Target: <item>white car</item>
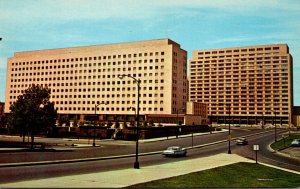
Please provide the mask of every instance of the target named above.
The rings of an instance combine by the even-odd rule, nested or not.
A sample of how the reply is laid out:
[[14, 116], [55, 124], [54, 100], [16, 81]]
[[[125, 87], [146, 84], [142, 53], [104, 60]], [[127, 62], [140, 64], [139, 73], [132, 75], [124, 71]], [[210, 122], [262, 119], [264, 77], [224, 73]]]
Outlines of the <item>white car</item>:
[[300, 139], [295, 139], [291, 142], [291, 146], [294, 147], [300, 147]]
[[166, 156], [167, 157], [183, 156], [186, 156], [187, 152], [187, 150], [186, 149], [179, 146], [172, 146], [170, 147], [169, 147], [165, 150], [164, 150], [162, 154]]

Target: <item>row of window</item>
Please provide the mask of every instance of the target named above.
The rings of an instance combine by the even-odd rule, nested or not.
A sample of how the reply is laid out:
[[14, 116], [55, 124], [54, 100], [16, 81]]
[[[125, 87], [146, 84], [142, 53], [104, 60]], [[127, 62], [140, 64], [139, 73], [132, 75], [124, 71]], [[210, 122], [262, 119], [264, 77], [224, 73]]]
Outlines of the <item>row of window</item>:
[[[58, 85], [52, 85], [56, 87], [56, 88], [57, 89], [52, 89], [53, 94], [58, 93], [77, 93], [96, 92], [103, 92], [107, 93], [107, 98], [108, 96], [109, 98], [111, 93], [112, 97], [114, 97], [113, 93], [118, 92], [125, 92], [127, 93], [131, 91], [133, 92], [132, 96], [134, 97], [137, 89], [136, 87], [126, 87], [98, 88], [94, 88], [96, 87], [90, 88], [66, 88], [64, 87], [64, 83], [60, 84], [62, 85], [56, 84]], [[158, 97], [158, 93], [152, 94], [151, 91], [158, 91], [158, 90], [162, 91], [164, 90], [164, 86], [159, 86], [161, 87], [155, 86], [148, 86], [144, 87], [141, 87], [141, 94], [146, 98], [145, 94], [148, 94], [148, 97]], [[11, 87], [11, 89], [16, 88], [15, 90], [10, 90], [10, 94], [24, 93], [24, 90], [18, 89], [19, 88], [27, 88], [31, 85], [24, 84], [26, 85], [19, 85], [19, 87]], [[126, 96], [130, 98], [130, 93]], [[44, 86], [51, 87], [51, 85], [50, 85], [46, 85]], [[91, 95], [87, 95], [88, 99]], [[163, 97], [163, 94], [161, 94], [160, 97]], [[78, 97], [81, 98], [81, 95], [78, 95]], [[74, 97], [77, 97], [77, 95], [74, 95]], [[61, 88], [57, 88], [58, 87], [63, 87]], [[85, 95], [82, 97], [85, 98]], [[92, 97], [94, 96], [93, 94]], [[55, 97], [58, 98], [60, 97]]]
[[[265, 73], [265, 76], [271, 76], [273, 75], [266, 75], [269, 74], [274, 74], [273, 76], [278, 76], [283, 73], [288, 73], [288, 69], [271, 69], [253, 70], [237, 70], [233, 71], [231, 70], [217, 69], [211, 70], [207, 69], [198, 69], [202, 71], [197, 71], [195, 70], [197, 69], [191, 69], [192, 74], [190, 75], [197, 75], [201, 76], [208, 75], [216, 75], [225, 76], [229, 77], [229, 75], [236, 75], [241, 77], [245, 77], [247, 73], [248, 75], [258, 73], [260, 74]], [[201, 70], [205, 70], [203, 71]], [[276, 75], [277, 73], [278, 75]]]
[[[286, 102], [288, 96], [283, 93], [280, 95], [276, 94], [272, 95], [270, 93], [266, 93], [266, 95], [256, 96], [249, 94], [251, 95], [242, 94], [244, 95], [231, 95], [227, 97], [221, 94], [222, 95], [211, 94], [210, 96], [208, 93], [202, 94], [204, 93], [198, 94], [198, 93], [196, 94], [191, 94], [190, 98], [192, 99], [203, 100], [208, 100], [215, 101], [215, 100], [220, 102], [225, 101], [231, 102], [231, 99], [234, 99], [238, 101], [239, 99], [244, 100], [253, 100], [253, 104], [264, 104], [264, 101], [262, 101], [268, 97], [266, 96], [270, 96], [270, 98], [275, 98], [275, 96], [279, 96], [276, 99], [278, 98], [279, 102]], [[280, 99], [282, 100], [279, 100]]]
[[[104, 89], [100, 90], [98, 87], [97, 92], [103, 91], [101, 92], [105, 92], [105, 94], [100, 95], [90, 94], [86, 95], [84, 94], [70, 95], [64, 94], [66, 95], [61, 95], [55, 94], [57, 95], [52, 95], [52, 98], [95, 98], [97, 95], [97, 98], [101, 98], [99, 97], [105, 98], [109, 98], [120, 97], [120, 94], [115, 94], [114, 95], [115, 91], [120, 92], [125, 92], [129, 94], [126, 94], [126, 95], [127, 98], [134, 97], [137, 95], [134, 93], [131, 94], [127, 92], [130, 91], [132, 90], [128, 90], [130, 88], [121, 88], [123, 89], [117, 88], [118, 89], [112, 88], [107, 88], [106, 90]], [[96, 92], [96, 89], [94, 88], [83, 89], [79, 88], [81, 89], [52, 89], [53, 93], [77, 93]], [[150, 97], [148, 98], [157, 97], [164, 97], [164, 94], [162, 93], [152, 93], [148, 92], [144, 93], [142, 91], [140, 95], [143, 97]], [[17, 94], [22, 93], [25, 91], [23, 90], [10, 90], [10, 94]], [[17, 97], [15, 96], [11, 96], [11, 100], [12, 98], [14, 99]], [[163, 87], [160, 87], [160, 91], [163, 91]], [[158, 90], [158, 87], [155, 87], [155, 91]], [[125, 94], [123, 94], [122, 93], [122, 97], [125, 97]], [[147, 89], [146, 86], [144, 91]], [[132, 89], [133, 92], [135, 89]], [[152, 91], [152, 89], [148, 90], [151, 91]], [[148, 87], [151, 88], [153, 87]], [[153, 89], [154, 91], [154, 86]]]
[[[52, 85], [55, 86], [69, 86], [67, 85], [73, 86], [92, 85], [110, 85], [110, 82], [111, 82], [112, 85], [119, 84], [121, 83], [117, 81], [116, 82], [112, 80], [113, 81], [100, 82], [95, 82], [87, 81], [83, 78], [80, 78], [74, 77], [75, 80], [84, 80], [82, 81], [76, 81], [72, 83], [56, 83], [58, 84], [53, 83]], [[11, 79], [11, 83], [17, 82], [16, 83], [20, 82], [43, 81], [55, 81], [66, 80], [68, 81], [73, 80], [73, 77], [61, 77], [47, 78], [49, 77], [43, 78], [37, 78], [15, 79]], [[164, 79], [149, 79], [147, 80], [141, 80], [141, 83], [149, 84], [156, 83], [156, 84], [160, 83], [164, 83]], [[98, 79], [102, 79], [100, 78], [98, 77]], [[52, 84], [49, 84], [50, 87], [50, 85]]]
[[[240, 112], [236, 111], [232, 111], [231, 113], [231, 117], [233, 115], [239, 115], [243, 116], [252, 115], [270, 115], [274, 116], [274, 113], [270, 112], [267, 112], [272, 110], [263, 110], [257, 111], [244, 109], [244, 110]], [[211, 113], [211, 115], [228, 115], [228, 112], [224, 112], [223, 110], [219, 111], [213, 110]], [[289, 115], [288, 110], [278, 110], [278, 114], [279, 113], [282, 115]]]
[[206, 51], [202, 52], [198, 52], [198, 55], [209, 54], [215, 54], [232, 53], [247, 52], [264, 51], [269, 51], [274, 50], [272, 51], [277, 51], [281, 48], [279, 46], [276, 46], [272, 47], [262, 47], [252, 48], [236, 49], [220, 50]]
[[[215, 56], [199, 56], [198, 55], [197, 60], [209, 59], [213, 59], [215, 62], [215, 59], [221, 60], [232, 61], [244, 61], [249, 60], [247, 61], [262, 60], [281, 60], [279, 59], [285, 60], [289, 58], [286, 56], [281, 56], [277, 55], [280, 53], [274, 53], [272, 54], [239, 54], [229, 55], [223, 56], [225, 55]], [[194, 61], [197, 59], [192, 59], [194, 60], [190, 60], [190, 61]]]
[[199, 87], [203, 86], [204, 87], [226, 86], [230, 91], [231, 87], [233, 90], [234, 88], [238, 89], [240, 89], [235, 87], [244, 87], [241, 89], [246, 89], [248, 88], [244, 86], [248, 86], [250, 90], [251, 89], [255, 89], [255, 88], [251, 86], [256, 86], [256, 89], [264, 89], [260, 87], [264, 87], [275, 86], [281, 87], [279, 86], [289, 85], [288, 78], [282, 78], [281, 83], [279, 79], [280, 78], [273, 78], [273, 81], [269, 80], [262, 80], [254, 78], [248, 79], [250, 78], [244, 79], [235, 78], [232, 80], [228, 82], [230, 83], [224, 83], [224, 80], [221, 80], [211, 79], [210, 82], [204, 82], [196, 84], [192, 84], [189, 86], [193, 87], [197, 86]]
[[[119, 71], [124, 70], [122, 71], [131, 70], [147, 70], [158, 69], [158, 65], [154, 66], [151, 64], [150, 64], [146, 66], [126, 66], [122, 68], [120, 67], [122, 66], [114, 66], [116, 67], [109, 66], [111, 67], [98, 66], [97, 69], [95, 67], [97, 66], [91, 67], [92, 66], [88, 67], [91, 69], [84, 71], [88, 71], [89, 73], [96, 72], [117, 71]], [[68, 65], [59, 65], [57, 66], [42, 66], [22, 67], [12, 68], [11, 70], [12, 72], [17, 71], [25, 71], [34, 70], [32, 71], [39, 70], [46, 70], [65, 69], [70, 69]], [[82, 70], [82, 64], [79, 65], [77, 64], [73, 65], [70, 65], [71, 69], [75, 71], [78, 71]], [[102, 67], [102, 69], [98, 68], [98, 67]], [[164, 66], [162, 65], [161, 67], [163, 68]], [[87, 66], [83, 66], [86, 68], [87, 68]], [[75, 66], [75, 70], [74, 68]], [[163, 59], [162, 60], [163, 62]], [[77, 67], [77, 70], [76, 69]]]
[[[220, 88], [205, 88], [204, 91], [202, 87], [200, 91], [198, 87], [199, 92], [197, 94], [201, 95], [204, 94], [232, 94], [240, 92], [242, 94], [247, 94], [247, 91], [250, 95], [252, 93], [256, 93], [256, 95], [268, 94], [272, 93], [276, 94], [277, 93], [287, 93], [288, 89], [288, 87], [278, 87], [276, 86], [272, 88], [264, 88], [263, 90], [259, 89], [246, 89], [234, 88], [230, 90], [226, 90], [226, 88], [218, 87]], [[191, 88], [191, 94], [194, 94], [197, 93], [192, 91], [196, 91], [197, 88]]]
[[[250, 100], [252, 99], [254, 101], [261, 101], [261, 103], [256, 102], [257, 104], [261, 104], [262, 107], [265, 103], [263, 102], [265, 98], [257, 99], [253, 98], [255, 97], [247, 98], [246, 96], [242, 96], [240, 99], [238, 95], [237, 97], [230, 96], [223, 98], [225, 97], [219, 98], [221, 97], [217, 98], [212, 96], [201, 96], [191, 95], [190, 97], [191, 101], [195, 101], [209, 104], [210, 102], [211, 104], [212, 99], [218, 100], [218, 102], [222, 102], [233, 103], [231, 100], [231, 98], [236, 99], [235, 102], [237, 99], [248, 100], [246, 99]], [[283, 101], [287, 101], [289, 99], [288, 96], [288, 95], [270, 95], [271, 97], [269, 98], [274, 98], [281, 99]]]
[[[55, 105], [57, 106], [60, 105], [64, 105], [81, 104], [85, 105], [86, 104], [90, 105], [91, 104], [95, 104], [94, 102], [96, 101], [56, 101]], [[117, 101], [106, 101], [107, 104], [113, 104], [111, 105], [118, 104], [118, 105], [120, 104], [124, 105], [126, 103], [127, 106], [132, 104], [132, 105], [136, 104], [136, 101], [128, 101], [122, 100], [124, 101], [115, 100]], [[153, 100], [155, 101], [149, 100], [150, 101], [142, 100], [140, 102], [141, 105], [146, 104], [146, 105], [150, 105], [154, 104], [157, 105], [158, 103], [162, 105], [163, 104], [165, 103], [161, 100], [162, 101]]]
[[39, 60], [27, 62], [18, 62], [12, 63], [12, 66], [17, 65], [15, 66], [24, 65], [43, 64], [51, 63], [70, 62], [76, 62], [87, 61], [104, 60], [119, 59], [123, 58], [123, 59], [127, 58], [146, 57], [149, 55], [150, 56], [160, 56], [158, 55], [164, 56], [165, 53], [163, 51], [161, 52], [146, 52], [142, 53], [126, 54], [111, 55], [99, 56], [90, 57], [72, 58], [61, 59], [47, 60]]
[[[59, 111], [94, 111], [95, 109], [96, 108], [84, 107], [56, 107], [56, 110]], [[108, 108], [101, 108], [97, 110], [102, 111], [118, 111], [116, 112], [121, 111], [119, 112], [127, 111], [127, 112], [131, 110], [131, 108], [127, 108], [121, 107], [123, 108], [118, 107], [114, 107], [110, 108], [106, 107]], [[154, 107], [155, 108], [150, 107], [146, 108], [145, 106], [144, 108], [140, 108], [140, 111], [144, 111], [144, 112], [148, 111], [152, 112], [150, 111], [158, 111], [163, 112], [164, 110], [164, 108], [160, 108]]]
[[281, 61], [266, 61], [248, 62], [234, 62], [224, 63], [224, 61], [213, 61], [195, 62], [191, 62], [191, 68], [209, 68], [213, 67], [220, 68], [232, 68], [236, 69], [240, 67], [244, 67], [244, 66], [252, 68], [256, 68], [273, 67], [287, 67], [287, 60], [283, 60]]
[[200, 75], [199, 73], [199, 76], [195, 75], [196, 74], [191, 75], [191, 82], [195, 82], [195, 80], [202, 80], [209, 81], [209, 79], [219, 79], [219, 83], [220, 82], [224, 81], [222, 79], [226, 78], [230, 79], [231, 78], [248, 78], [248, 77], [253, 79], [258, 78], [263, 78], [265, 81], [278, 80], [281, 78], [283, 80], [287, 80], [289, 74], [287, 72], [277, 72], [273, 73], [269, 72], [261, 73], [249, 73], [245, 72], [237, 73], [229, 75], [221, 74], [206, 74]]

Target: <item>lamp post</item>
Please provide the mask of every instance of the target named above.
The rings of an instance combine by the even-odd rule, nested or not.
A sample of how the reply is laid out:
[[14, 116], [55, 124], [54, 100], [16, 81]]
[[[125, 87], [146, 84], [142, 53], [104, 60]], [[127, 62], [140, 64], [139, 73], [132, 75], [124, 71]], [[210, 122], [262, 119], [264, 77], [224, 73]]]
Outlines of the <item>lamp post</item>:
[[262, 114], [262, 129], [264, 129], [264, 122], [265, 122], [264, 118], [264, 114]]
[[134, 107], [129, 107], [129, 110], [133, 110], [134, 112], [134, 117], [136, 117], [136, 108]]
[[[96, 145], [95, 142], [96, 128], [95, 123], [94, 125], [93, 129], [94, 127], [93, 140], [93, 147], [97, 146]], [[102, 103], [98, 104], [95, 104], [95, 117], [97, 117], [97, 107], [102, 104], [107, 105], [107, 103]]]
[[134, 167], [135, 169], [139, 169], [138, 154], [138, 150], [139, 134], [139, 106], [140, 102], [139, 104], [140, 90], [140, 86], [141, 80], [134, 77], [129, 74], [121, 74], [123, 75], [118, 75], [119, 80], [120, 79], [123, 79], [125, 77], [129, 77], [131, 78], [136, 82], [138, 90], [137, 91], [137, 106], [136, 123], [137, 121], [136, 128], [136, 149], [135, 158]]
[[277, 142], [277, 134], [276, 121], [276, 111], [274, 111], [275, 119], [274, 124], [275, 138], [275, 142]]
[[209, 120], [210, 124], [210, 134], [212, 134], [212, 120], [211, 109], [210, 111], [210, 116]]
[[231, 132], [230, 125], [231, 119], [230, 121], [231, 117], [230, 118], [231, 114], [231, 104], [227, 104], [229, 105], [229, 128], [228, 132], [229, 130], [228, 137], [228, 154], [231, 154]]
[[293, 117], [291, 113], [289, 111], [288, 117], [289, 131], [289, 135], [290, 137], [291, 127], [292, 117]]

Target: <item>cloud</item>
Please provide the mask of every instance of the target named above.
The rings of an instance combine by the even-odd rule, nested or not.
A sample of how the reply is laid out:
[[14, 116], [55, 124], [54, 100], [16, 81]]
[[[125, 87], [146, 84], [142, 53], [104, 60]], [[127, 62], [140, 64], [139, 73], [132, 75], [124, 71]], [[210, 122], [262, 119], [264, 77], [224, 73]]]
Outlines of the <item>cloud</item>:
[[235, 36], [237, 37], [222, 38], [224, 37], [214, 40], [210, 41], [210, 43], [215, 44], [219, 44], [226, 43], [231, 42], [229, 43], [236, 42], [240, 42], [251, 41], [255, 39], [256, 38], [257, 41], [257, 37], [252, 37], [242, 36]]
[[[294, 34], [292, 33], [286, 32], [288, 33], [279, 33], [275, 32], [273, 33], [264, 35], [260, 35], [252, 36], [251, 35], [247, 36], [240, 36], [230, 37], [226, 38], [222, 37], [221, 38], [210, 41], [210, 43], [215, 44], [229, 43], [244, 42], [255, 42], [266, 41], [271, 41], [279, 43], [287, 43], [288, 41], [295, 40], [293, 37]], [[296, 40], [299, 41], [299, 40], [300, 39]]]

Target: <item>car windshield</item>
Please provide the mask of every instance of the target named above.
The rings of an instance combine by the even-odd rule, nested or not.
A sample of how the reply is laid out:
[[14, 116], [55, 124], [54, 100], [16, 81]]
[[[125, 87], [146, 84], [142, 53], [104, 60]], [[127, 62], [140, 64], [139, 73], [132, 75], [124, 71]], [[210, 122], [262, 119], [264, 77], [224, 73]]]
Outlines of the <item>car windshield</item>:
[[179, 150], [181, 148], [179, 147], [169, 147], [166, 149], [171, 150]]

